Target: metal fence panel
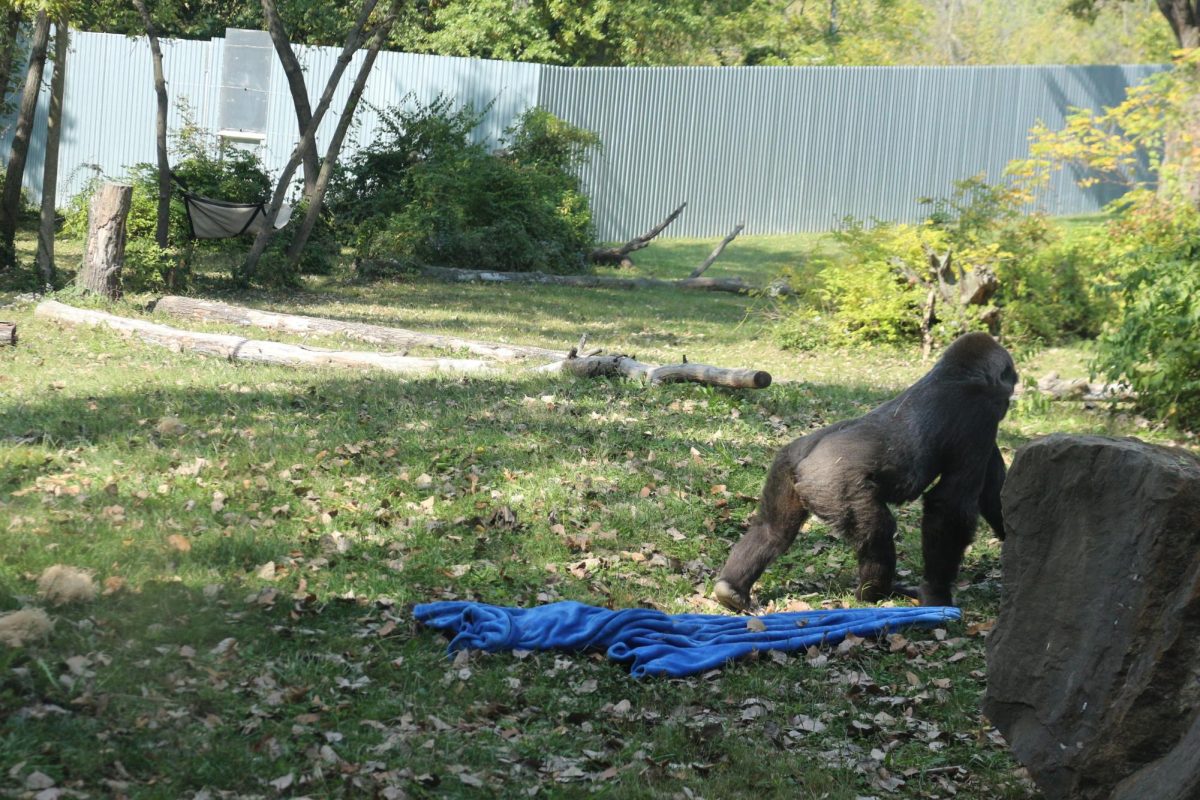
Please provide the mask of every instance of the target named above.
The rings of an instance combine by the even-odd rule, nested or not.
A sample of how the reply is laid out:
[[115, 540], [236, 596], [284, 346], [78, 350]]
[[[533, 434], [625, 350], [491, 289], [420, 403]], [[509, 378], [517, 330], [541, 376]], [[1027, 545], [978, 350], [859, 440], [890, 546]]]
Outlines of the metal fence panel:
[[[981, 174], [996, 182], [1011, 159], [1026, 156], [1028, 131], [1037, 120], [1059, 127], [1070, 107], [1098, 108], [1120, 103], [1127, 88], [1163, 67], [1148, 65], [1060, 67], [922, 67], [626, 68], [546, 68], [539, 102], [557, 115], [601, 133], [605, 151], [582, 172], [603, 239], [624, 239], [648, 228], [684, 199], [689, 209], [670, 229], [675, 236], [715, 236], [744, 220], [750, 233], [779, 233], [830, 229], [848, 214], [863, 219], [919, 220], [927, 210], [917, 199], [949, 195], [954, 181]], [[1048, 209], [1059, 215], [1099, 210], [1115, 194], [1112, 187], [1079, 188], [1069, 175], [1058, 175], [1043, 199]]]
[[[997, 181], [1007, 161], [1027, 154], [1027, 132], [1038, 119], [1058, 127], [1071, 107], [1099, 108], [1121, 102], [1126, 89], [1164, 66], [1137, 66], [629, 68], [575, 68], [398, 53], [380, 53], [343, 155], [376, 140], [382, 132], [377, 109], [445, 95], [488, 111], [477, 138], [494, 146], [520, 114], [535, 104], [600, 135], [603, 148], [581, 172], [603, 240], [624, 239], [646, 230], [686, 199], [689, 209], [667, 232], [674, 236], [719, 236], [743, 221], [749, 234], [828, 230], [844, 216], [915, 221], [927, 210], [917, 199], [948, 195], [954, 181], [982, 173]], [[58, 197], [63, 200], [81, 191], [93, 173], [121, 177], [133, 163], [154, 162], [154, 95], [149, 48], [143, 39], [75, 32], [69, 61]], [[164, 65], [172, 98], [170, 128], [178, 131], [186, 114], [202, 128], [217, 131], [224, 39], [204, 41], [163, 40]], [[282, 68], [272, 58], [265, 100], [266, 136], [261, 153], [269, 170], [281, 169], [299, 136]], [[1116, 195], [1111, 187], [1078, 188], [1070, 174], [1058, 174], [1043, 197], [1046, 207], [1057, 215], [1095, 211]], [[314, 107], [338, 56], [337, 48], [296, 47]], [[34, 200], [40, 196], [46, 105], [44, 92], [26, 171], [26, 186]], [[319, 144], [328, 142], [363, 55], [360, 51], [348, 68], [318, 135]]]

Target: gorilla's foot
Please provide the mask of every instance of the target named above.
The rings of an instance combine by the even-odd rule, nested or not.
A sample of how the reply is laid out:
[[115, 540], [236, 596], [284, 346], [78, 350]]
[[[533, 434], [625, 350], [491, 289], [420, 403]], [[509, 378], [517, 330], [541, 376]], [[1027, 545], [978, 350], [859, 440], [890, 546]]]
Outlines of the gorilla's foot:
[[939, 587], [933, 586], [926, 582], [922, 584], [919, 593], [920, 606], [953, 606], [952, 592], [949, 587]]
[[733, 611], [742, 612], [749, 610], [750, 606], [749, 597], [737, 589], [725, 579], [719, 579], [714, 586], [714, 594], [718, 602]]

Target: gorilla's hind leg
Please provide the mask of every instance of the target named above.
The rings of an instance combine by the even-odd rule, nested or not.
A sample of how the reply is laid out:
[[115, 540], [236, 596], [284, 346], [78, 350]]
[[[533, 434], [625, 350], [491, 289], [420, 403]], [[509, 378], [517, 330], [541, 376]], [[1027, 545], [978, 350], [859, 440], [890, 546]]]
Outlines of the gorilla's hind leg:
[[715, 598], [723, 605], [735, 611], [746, 611], [750, 606], [750, 589], [769, 564], [789, 548], [809, 514], [796, 494], [789, 460], [781, 456], [774, 463], [765, 482], [756, 517], [749, 529], [732, 549], [714, 587]]
[[856, 598], [864, 602], [878, 602], [891, 596], [899, 588], [894, 585], [897, 558], [894, 539], [897, 525], [886, 503], [872, 498], [853, 503], [838, 524], [847, 540], [857, 545], [858, 570], [858, 583]]

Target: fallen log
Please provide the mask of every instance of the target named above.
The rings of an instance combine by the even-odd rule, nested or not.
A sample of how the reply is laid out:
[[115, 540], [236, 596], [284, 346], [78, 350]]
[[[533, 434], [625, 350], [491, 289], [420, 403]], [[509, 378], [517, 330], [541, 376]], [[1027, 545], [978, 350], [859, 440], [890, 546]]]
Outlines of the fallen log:
[[15, 323], [5, 322], [0, 322], [0, 346], [15, 346], [17, 343], [17, 327]]
[[268, 312], [219, 302], [174, 296], [165, 296], [155, 303], [154, 312], [200, 321], [233, 324], [294, 333], [340, 334], [356, 340], [398, 348], [425, 346], [456, 350], [465, 350], [475, 355], [501, 360], [509, 360], [527, 357], [562, 359], [567, 353], [537, 347], [484, 342], [432, 334], [427, 334], [405, 329], [316, 317]]
[[419, 275], [451, 282], [512, 283], [554, 285], [587, 288], [643, 289], [648, 288], [666, 288], [726, 292], [740, 294], [763, 292], [777, 296], [791, 294], [791, 289], [785, 284], [778, 284], [765, 288], [753, 286], [738, 278], [717, 279], [704, 277], [673, 280], [649, 278], [628, 278], [609, 276], [583, 275], [557, 275], [540, 272], [508, 272], [486, 271], [441, 267], [422, 267], [417, 269]]
[[593, 263], [626, 267], [632, 266], [632, 262], [629, 258], [629, 254], [645, 247], [680, 215], [688, 203], [684, 202], [672, 212], [660, 223], [641, 235], [633, 238], [620, 247], [602, 248], [594, 249], [589, 255], [589, 260]]
[[703, 262], [691, 272], [688, 279], [695, 279], [700, 277], [719, 257], [723, 251], [744, 228], [746, 223], [742, 222], [737, 224], [733, 230], [724, 238]]
[[35, 308], [34, 316], [64, 323], [106, 327], [177, 352], [187, 351], [239, 361], [290, 366], [373, 368], [396, 373], [421, 374], [439, 371], [466, 373], [490, 373], [495, 367], [487, 361], [443, 358], [417, 358], [361, 351], [339, 351], [250, 339], [226, 334], [196, 333], [142, 320], [73, 307], [54, 301], [44, 301]]
[[573, 349], [564, 360], [539, 368], [539, 372], [567, 372], [582, 377], [621, 376], [652, 385], [670, 382], [690, 382], [734, 388], [766, 388], [773, 380], [767, 371], [738, 368], [725, 368], [687, 362], [671, 365], [658, 366], [641, 362], [624, 355], [577, 355]]

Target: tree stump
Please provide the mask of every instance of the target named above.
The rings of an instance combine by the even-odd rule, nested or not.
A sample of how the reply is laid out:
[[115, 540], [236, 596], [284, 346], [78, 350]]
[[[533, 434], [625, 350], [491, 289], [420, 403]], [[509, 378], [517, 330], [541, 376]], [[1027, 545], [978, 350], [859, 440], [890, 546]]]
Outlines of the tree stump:
[[78, 283], [87, 290], [114, 300], [120, 296], [120, 274], [123, 264], [126, 240], [126, 219], [130, 209], [132, 186], [113, 183], [103, 183], [97, 191], [90, 202], [88, 232], [83, 263], [79, 274]]
[[15, 323], [0, 321], [0, 347], [7, 346], [15, 346], [17, 342], [17, 327]]

